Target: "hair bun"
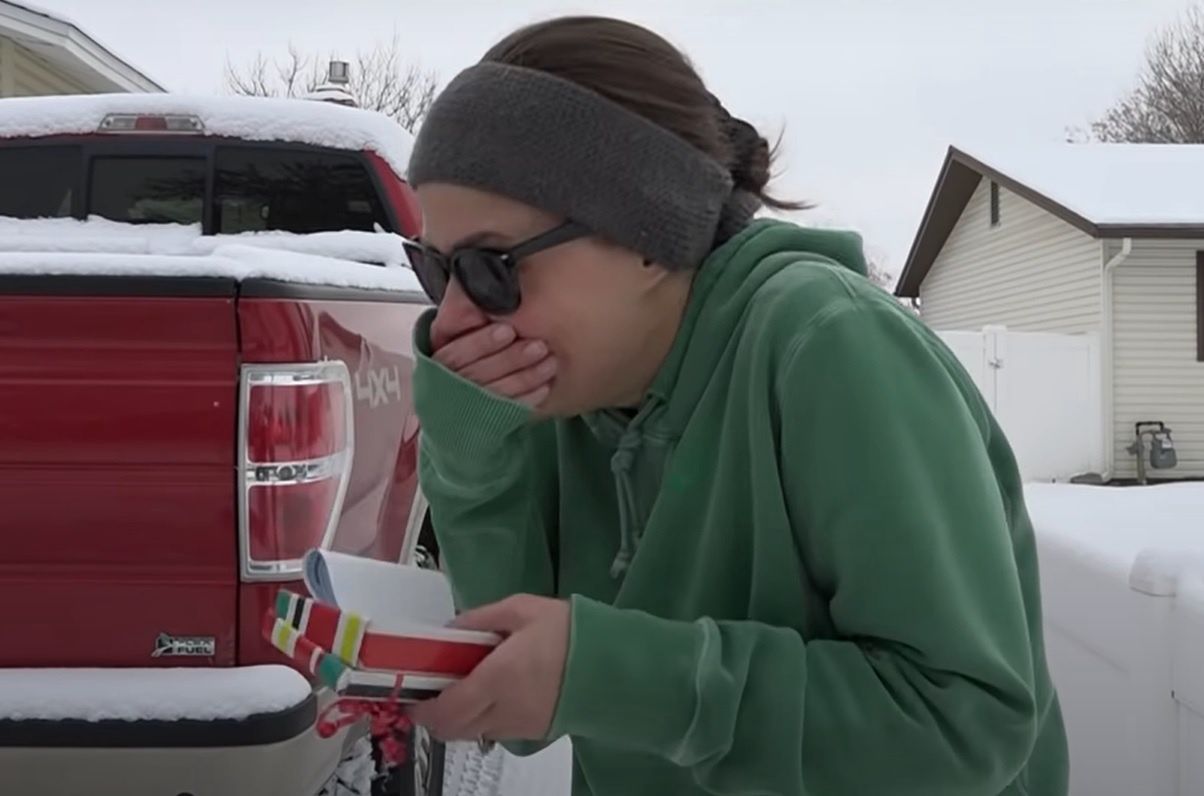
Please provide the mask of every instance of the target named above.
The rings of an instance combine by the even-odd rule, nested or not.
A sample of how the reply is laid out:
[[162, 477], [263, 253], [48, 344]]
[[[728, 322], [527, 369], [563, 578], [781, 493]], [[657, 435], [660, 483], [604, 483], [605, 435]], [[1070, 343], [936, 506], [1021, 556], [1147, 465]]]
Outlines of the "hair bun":
[[768, 141], [748, 122], [731, 115], [718, 98], [711, 93], [710, 98], [722, 134], [728, 146], [728, 156], [725, 164], [731, 173], [735, 188], [761, 196], [771, 178], [770, 170], [772, 159], [772, 153]]
[[770, 180], [771, 151], [768, 141], [750, 124], [743, 120], [729, 115], [725, 122], [727, 136], [731, 145], [732, 155], [729, 167], [736, 188], [742, 189], [758, 195], [764, 191]]

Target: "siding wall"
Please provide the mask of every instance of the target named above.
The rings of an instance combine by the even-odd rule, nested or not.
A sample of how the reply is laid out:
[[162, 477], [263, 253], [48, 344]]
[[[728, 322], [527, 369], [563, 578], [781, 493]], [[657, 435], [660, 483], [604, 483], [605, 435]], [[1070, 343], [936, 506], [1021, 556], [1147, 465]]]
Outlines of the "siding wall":
[[47, 61], [42, 57], [11, 39], [0, 37], [0, 96], [29, 96], [94, 93], [87, 85]]
[[[1133, 477], [1136, 472], [1135, 458], [1124, 450], [1133, 440], [1135, 421], [1164, 421], [1172, 430], [1179, 457], [1178, 467], [1167, 472], [1151, 471], [1151, 476], [1204, 477], [1204, 363], [1197, 362], [1196, 252], [1204, 249], [1204, 240], [1139, 240], [1134, 240], [1131, 255], [1114, 271], [1113, 296], [1114, 327], [1115, 439], [1115, 463], [1118, 477]], [[1116, 251], [1119, 245], [1109, 241], [1108, 256]]]
[[979, 185], [921, 287], [921, 315], [934, 329], [976, 331], [989, 324], [1003, 324], [1014, 330], [1062, 333], [1085, 333], [1099, 330], [1101, 253], [1098, 241], [1008, 190], [1000, 187], [1000, 225], [990, 226], [990, 182], [984, 178]]

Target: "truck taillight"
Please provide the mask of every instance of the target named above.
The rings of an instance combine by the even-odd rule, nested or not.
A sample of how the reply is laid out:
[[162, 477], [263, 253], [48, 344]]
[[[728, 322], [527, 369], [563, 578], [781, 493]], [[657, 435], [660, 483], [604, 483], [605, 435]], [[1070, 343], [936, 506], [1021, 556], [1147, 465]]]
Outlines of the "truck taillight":
[[239, 524], [243, 579], [250, 580], [292, 579], [300, 576], [302, 556], [311, 548], [328, 547], [336, 529], [349, 479], [353, 458], [354, 434], [350, 377], [344, 362], [324, 362], [315, 364], [279, 365], [245, 365], [242, 374], [240, 396]]

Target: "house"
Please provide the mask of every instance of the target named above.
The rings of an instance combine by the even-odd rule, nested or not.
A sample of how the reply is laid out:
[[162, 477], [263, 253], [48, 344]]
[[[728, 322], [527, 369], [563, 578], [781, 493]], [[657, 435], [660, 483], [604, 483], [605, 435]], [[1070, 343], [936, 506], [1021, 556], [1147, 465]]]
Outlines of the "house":
[[150, 78], [119, 58], [71, 22], [25, 4], [0, 0], [0, 98], [38, 95], [143, 92], [163, 92], [163, 88]]
[[1204, 172], [1204, 145], [1089, 144], [1032, 146], [1006, 153], [971, 152], [950, 147], [895, 291], [898, 296], [916, 300], [923, 319], [937, 331], [970, 331], [997, 324], [1015, 331], [1094, 336], [1098, 341], [1104, 477], [1126, 481], [1136, 475], [1137, 458], [1129, 451], [1138, 421], [1163, 421], [1172, 431], [1179, 464], [1158, 477], [1204, 477], [1204, 192], [1197, 181]]

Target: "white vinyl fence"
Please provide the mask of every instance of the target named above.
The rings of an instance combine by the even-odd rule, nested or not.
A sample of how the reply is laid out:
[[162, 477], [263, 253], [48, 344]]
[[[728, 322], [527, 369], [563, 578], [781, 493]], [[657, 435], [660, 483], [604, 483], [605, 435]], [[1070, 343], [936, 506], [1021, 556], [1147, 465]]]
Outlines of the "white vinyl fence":
[[968, 371], [994, 413], [1015, 451], [1024, 479], [1032, 481], [1064, 481], [1079, 474], [1103, 472], [1104, 456], [1099, 345], [1095, 335], [1067, 335], [1010, 331], [1003, 327], [988, 327], [980, 331], [943, 331], [938, 333]]

